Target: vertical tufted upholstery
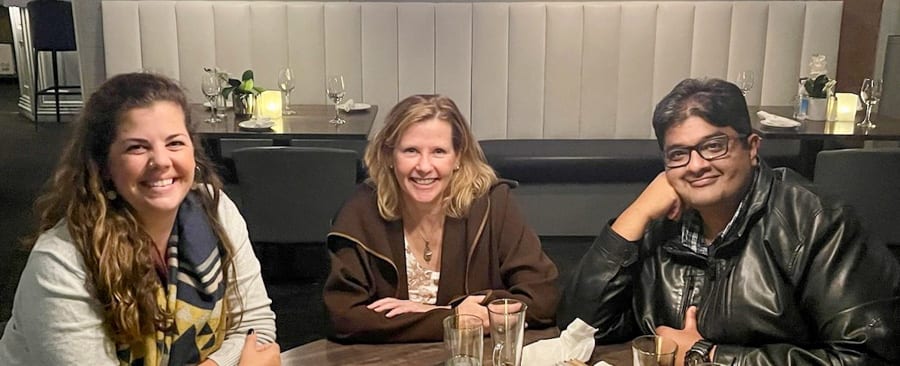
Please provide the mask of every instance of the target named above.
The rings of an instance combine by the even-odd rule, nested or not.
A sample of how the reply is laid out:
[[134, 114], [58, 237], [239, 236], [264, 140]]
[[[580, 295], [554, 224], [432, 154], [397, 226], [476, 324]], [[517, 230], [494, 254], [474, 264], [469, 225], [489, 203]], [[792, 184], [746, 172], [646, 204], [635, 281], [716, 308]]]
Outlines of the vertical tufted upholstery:
[[[443, 93], [457, 101], [479, 139], [530, 138], [652, 138], [649, 120], [653, 105], [681, 78], [706, 76], [732, 79], [742, 70], [755, 70], [759, 81], [748, 97], [749, 104], [788, 105], [796, 90], [795, 79], [807, 73], [807, 61], [814, 52], [827, 55], [831, 74], [836, 68], [842, 1], [652, 1], [385, 3], [381, 2], [165, 1], [135, 1], [107, 0], [102, 2], [107, 76], [146, 68], [180, 79], [197, 102], [203, 99], [198, 87], [201, 67], [217, 65], [235, 74], [252, 67], [261, 86], [274, 88], [277, 69], [290, 64], [300, 75], [292, 101], [299, 103], [325, 103], [324, 80], [329, 73], [344, 74], [349, 97], [389, 108], [401, 98], [414, 93]], [[372, 130], [378, 130], [385, 113], [381, 114]]]

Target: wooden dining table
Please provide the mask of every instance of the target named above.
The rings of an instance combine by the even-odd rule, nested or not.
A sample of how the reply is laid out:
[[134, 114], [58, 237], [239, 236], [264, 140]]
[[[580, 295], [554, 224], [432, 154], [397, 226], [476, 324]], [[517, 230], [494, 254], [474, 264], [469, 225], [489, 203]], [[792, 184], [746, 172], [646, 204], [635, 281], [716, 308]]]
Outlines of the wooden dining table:
[[[335, 365], [380, 365], [431, 366], [442, 365], [449, 356], [442, 342], [382, 344], [342, 344], [322, 339], [282, 352], [282, 365], [320, 365], [324, 366]], [[601, 360], [616, 366], [631, 366], [633, 361], [630, 342], [618, 344], [600, 345], [595, 348], [588, 365], [593, 365]], [[526, 343], [560, 336], [557, 328], [549, 328], [540, 330], [529, 330], [525, 332]], [[484, 354], [483, 365], [491, 366], [490, 354], [493, 344], [490, 337], [484, 339]]]
[[800, 120], [800, 125], [795, 128], [787, 128], [769, 127], [761, 124], [757, 112], [761, 110], [783, 117], [792, 118], [793, 108], [784, 106], [748, 106], [752, 129], [764, 139], [784, 139], [799, 140], [800, 144], [799, 156], [801, 173], [811, 178], [814, 170], [816, 156], [825, 146], [826, 142], [833, 142], [836, 146], [849, 147], [861, 147], [865, 141], [900, 141], [900, 119], [886, 116], [874, 115], [873, 120], [877, 127], [873, 128], [866, 128], [855, 125], [864, 118], [864, 112], [857, 113], [855, 121], [824, 121]]
[[210, 110], [202, 104], [191, 104], [191, 119], [194, 132], [204, 139], [235, 138], [265, 138], [274, 140], [274, 145], [289, 145], [291, 139], [367, 139], [378, 111], [378, 105], [373, 105], [367, 109], [348, 112], [341, 111], [340, 115], [347, 123], [339, 125], [329, 123], [336, 113], [333, 105], [318, 104], [290, 105], [296, 114], [273, 119], [274, 123], [270, 130], [252, 131], [241, 128], [238, 124], [243, 121], [236, 119], [232, 109], [224, 109], [223, 121], [216, 123], [209, 123], [204, 121], [210, 116]]

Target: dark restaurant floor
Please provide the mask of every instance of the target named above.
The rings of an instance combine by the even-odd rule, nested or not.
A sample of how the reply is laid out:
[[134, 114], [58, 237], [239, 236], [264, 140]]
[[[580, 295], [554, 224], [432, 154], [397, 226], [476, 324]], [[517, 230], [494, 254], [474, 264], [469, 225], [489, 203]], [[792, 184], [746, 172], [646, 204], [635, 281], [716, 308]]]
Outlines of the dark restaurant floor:
[[[37, 129], [30, 120], [19, 114], [16, 104], [19, 92], [15, 81], [0, 81], [0, 263], [0, 325], [10, 317], [15, 289], [28, 254], [21, 249], [20, 239], [35, 230], [35, 223], [31, 208], [36, 196], [51, 173], [71, 130], [72, 123], [41, 122]], [[325, 324], [321, 293], [323, 283], [322, 278], [314, 278], [271, 281], [267, 283], [268, 292], [273, 301], [272, 309], [276, 312], [279, 342], [283, 351], [323, 337]], [[576, 263], [590, 244], [591, 237], [553, 237], [542, 239], [546, 252], [561, 268], [563, 274]], [[276, 257], [303, 258], [302, 253], [289, 248], [268, 248], [262, 250], [275, 250]], [[263, 262], [270, 257], [267, 253], [263, 258]]]

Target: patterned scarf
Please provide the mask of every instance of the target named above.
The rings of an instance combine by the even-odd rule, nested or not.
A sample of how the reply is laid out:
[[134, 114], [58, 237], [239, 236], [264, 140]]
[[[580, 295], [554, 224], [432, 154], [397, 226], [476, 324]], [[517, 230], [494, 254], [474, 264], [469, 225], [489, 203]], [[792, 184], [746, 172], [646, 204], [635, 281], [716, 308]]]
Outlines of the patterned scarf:
[[147, 366], [181, 365], [196, 364], [207, 358], [209, 354], [220, 348], [225, 334], [225, 312], [226, 306], [224, 298], [226, 286], [223, 280], [223, 265], [218, 240], [205, 214], [198, 194], [192, 191], [181, 204], [168, 243], [166, 254], [166, 277], [161, 276], [162, 285], [157, 294], [157, 301], [161, 308], [174, 315], [174, 332], [158, 330], [153, 334], [146, 336], [140, 348], [132, 348], [127, 345], [120, 346], [117, 352], [120, 365]]

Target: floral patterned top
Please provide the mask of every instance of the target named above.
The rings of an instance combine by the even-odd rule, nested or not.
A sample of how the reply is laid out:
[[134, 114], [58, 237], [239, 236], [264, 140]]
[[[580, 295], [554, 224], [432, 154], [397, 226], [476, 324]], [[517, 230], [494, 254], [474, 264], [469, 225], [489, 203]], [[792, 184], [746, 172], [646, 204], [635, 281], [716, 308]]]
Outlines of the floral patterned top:
[[437, 295], [440, 272], [431, 270], [421, 266], [415, 255], [410, 250], [409, 242], [404, 237], [404, 244], [406, 256], [406, 263], [408, 283], [409, 300], [425, 304], [435, 304]]

